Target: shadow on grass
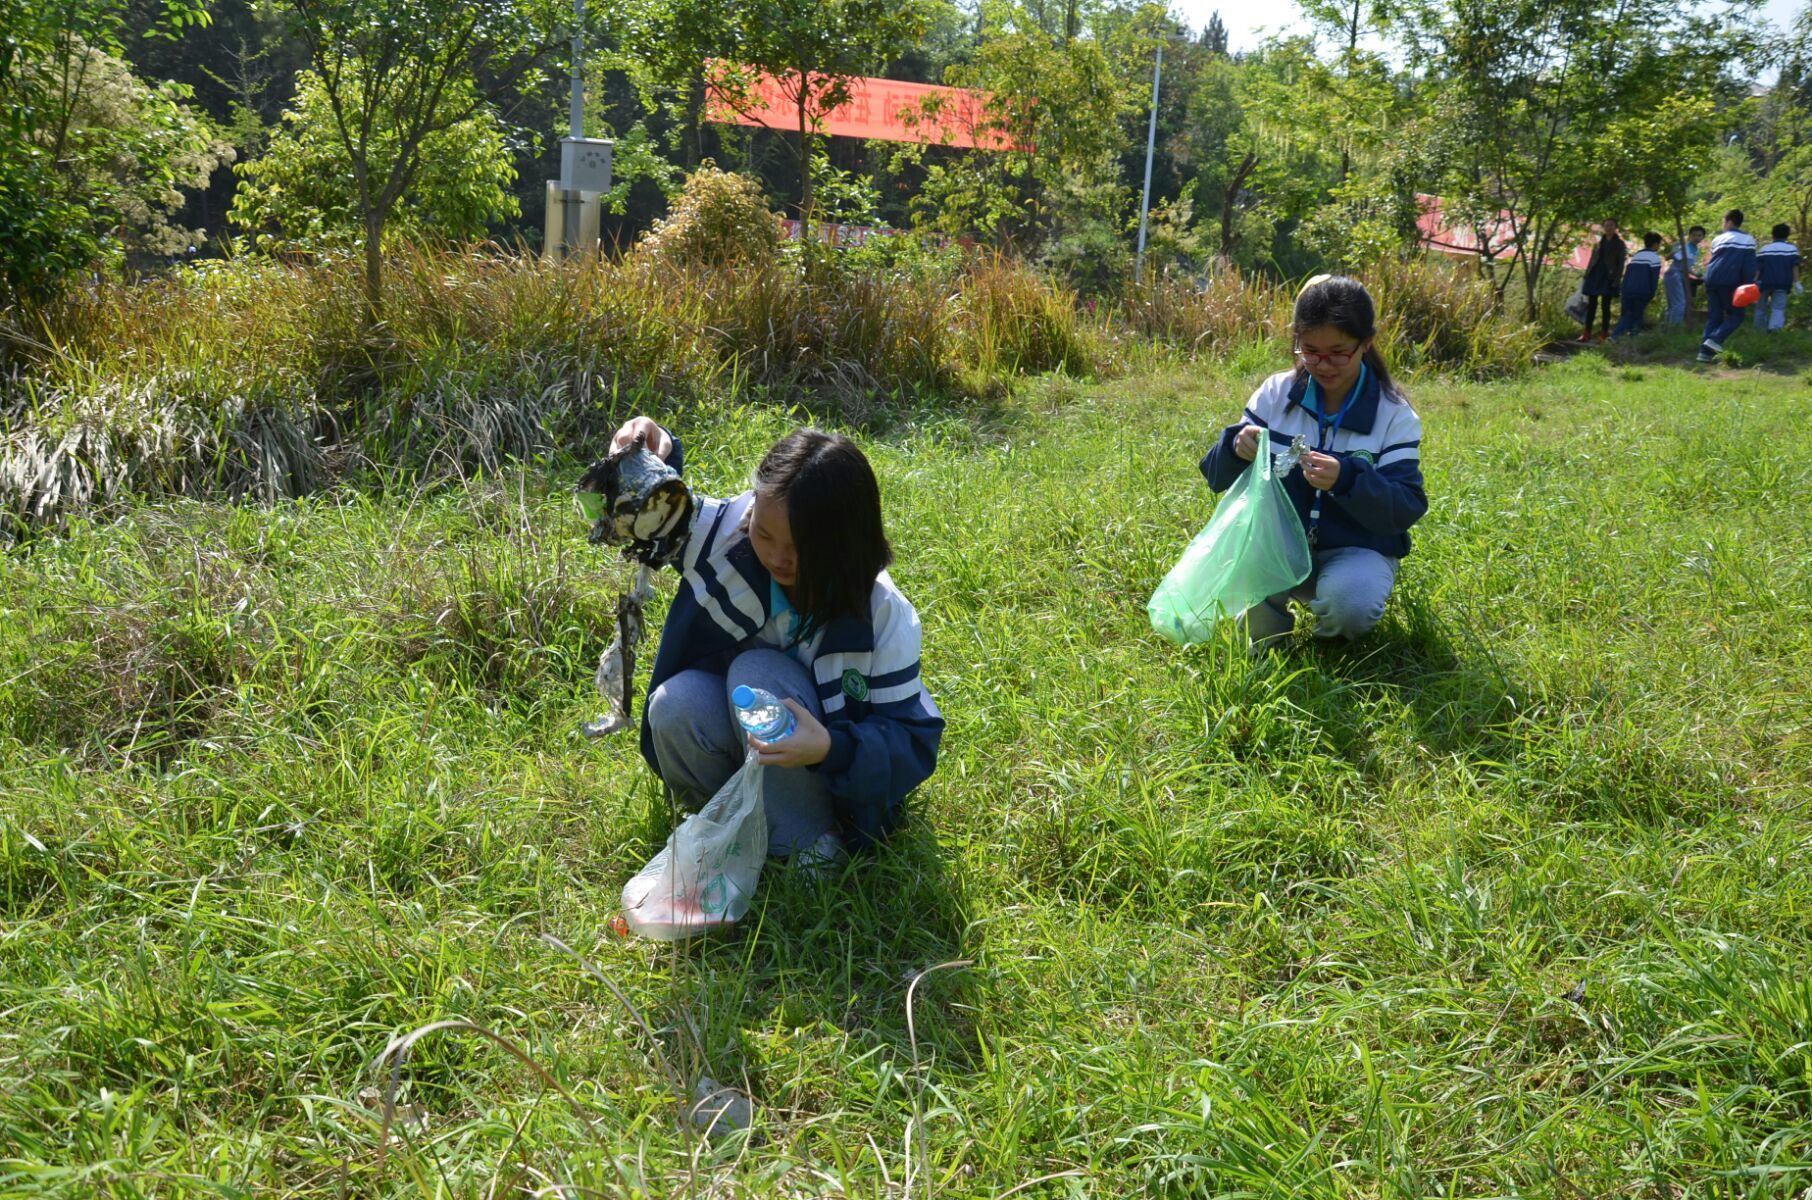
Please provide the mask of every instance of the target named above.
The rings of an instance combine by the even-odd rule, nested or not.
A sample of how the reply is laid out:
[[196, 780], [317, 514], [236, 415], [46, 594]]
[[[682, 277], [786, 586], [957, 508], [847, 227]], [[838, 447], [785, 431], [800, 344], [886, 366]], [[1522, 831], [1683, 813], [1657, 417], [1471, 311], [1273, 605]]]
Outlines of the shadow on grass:
[[[1812, 331], [1788, 327], [1776, 333], [1763, 333], [1747, 322], [1725, 342], [1725, 353], [1718, 364], [1705, 364], [1703, 370], [1752, 370], [1783, 377], [1801, 376], [1812, 364]], [[1682, 326], [1652, 326], [1633, 338], [1578, 349], [1592, 349], [1604, 355], [1615, 366], [1701, 368], [1695, 360], [1705, 324], [1703, 312], [1693, 312]]]
[[1374, 742], [1388, 740], [1374, 718], [1379, 711], [1399, 711], [1407, 721], [1416, 755], [1476, 786], [1500, 793], [1517, 807], [1546, 820], [1653, 823], [1708, 810], [1721, 802], [1721, 789], [1662, 736], [1627, 715], [1625, 697], [1612, 685], [1586, 674], [1564, 683], [1523, 677], [1493, 649], [1490, 633], [1473, 613], [1435, 608], [1412, 585], [1393, 597], [1384, 622], [1372, 636], [1355, 643], [1316, 643], [1312, 653], [1321, 670], [1304, 673], [1296, 682], [1303, 706], [1322, 715], [1334, 743], [1364, 773], [1389, 775], [1399, 767], [1389, 755], [1372, 754]]
[[970, 1070], [975, 1050], [974, 1019], [981, 1002], [975, 975], [963, 969], [930, 970], [963, 959], [967, 920], [936, 831], [915, 814], [881, 852], [857, 858], [837, 874], [815, 879], [777, 859], [767, 862], [752, 912], [732, 931], [676, 946], [670, 994], [661, 1023], [701, 1060], [691, 1071], [749, 1091], [759, 1106], [785, 1106], [796, 1116], [810, 1116], [813, 1098], [846, 1088], [845, 1073], [901, 1072], [914, 1062]]

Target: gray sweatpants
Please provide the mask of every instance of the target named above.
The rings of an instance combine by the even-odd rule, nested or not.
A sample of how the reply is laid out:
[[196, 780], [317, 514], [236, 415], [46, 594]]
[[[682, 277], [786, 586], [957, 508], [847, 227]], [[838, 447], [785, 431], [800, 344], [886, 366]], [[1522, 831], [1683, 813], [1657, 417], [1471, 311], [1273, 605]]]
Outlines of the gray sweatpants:
[[1314, 552], [1310, 577], [1288, 593], [1281, 593], [1247, 611], [1242, 619], [1255, 647], [1290, 634], [1296, 621], [1287, 604], [1291, 598], [1305, 603], [1316, 617], [1315, 636], [1325, 638], [1356, 638], [1369, 632], [1381, 619], [1387, 599], [1393, 587], [1400, 560], [1369, 549], [1352, 546]]
[[1672, 325], [1680, 325], [1685, 323], [1688, 303], [1688, 288], [1684, 271], [1677, 268], [1667, 271], [1662, 280], [1665, 301], [1664, 323]]
[[[806, 668], [779, 650], [759, 648], [738, 653], [724, 674], [696, 668], [674, 674], [647, 698], [647, 715], [662, 778], [685, 809], [694, 810], [706, 803], [742, 764], [748, 749], [728, 696], [739, 684], [762, 688], [783, 699], [794, 699], [822, 721], [815, 680]], [[763, 794], [769, 828], [769, 853], [787, 856], [811, 846], [821, 835], [835, 827], [830, 795], [820, 775], [812, 769], [765, 767]]]
[[1755, 321], [1757, 329], [1772, 332], [1780, 331], [1784, 327], [1790, 291], [1784, 288], [1763, 291], [1756, 307]]

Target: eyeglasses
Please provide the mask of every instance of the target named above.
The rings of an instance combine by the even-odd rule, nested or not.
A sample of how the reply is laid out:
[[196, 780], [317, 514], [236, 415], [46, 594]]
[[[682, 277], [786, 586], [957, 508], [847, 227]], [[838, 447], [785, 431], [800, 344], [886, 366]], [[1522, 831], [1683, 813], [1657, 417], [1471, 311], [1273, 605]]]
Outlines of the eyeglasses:
[[1306, 365], [1325, 364], [1336, 368], [1345, 366], [1353, 359], [1362, 353], [1357, 348], [1351, 351], [1319, 354], [1296, 349], [1292, 354]]

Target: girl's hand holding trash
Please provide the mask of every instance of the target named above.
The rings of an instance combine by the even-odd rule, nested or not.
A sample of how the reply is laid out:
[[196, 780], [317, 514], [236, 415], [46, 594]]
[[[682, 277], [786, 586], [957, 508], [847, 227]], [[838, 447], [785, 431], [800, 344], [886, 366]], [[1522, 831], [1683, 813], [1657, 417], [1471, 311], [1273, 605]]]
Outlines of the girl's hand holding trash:
[[1233, 446], [1236, 455], [1247, 462], [1255, 461], [1260, 438], [1263, 432], [1258, 426], [1249, 424], [1242, 428], [1236, 436]]
[[1336, 456], [1310, 451], [1302, 455], [1300, 463], [1305, 479], [1312, 487], [1323, 491], [1332, 489], [1338, 481], [1341, 471], [1341, 460]]
[[644, 446], [647, 451], [665, 461], [672, 449], [672, 439], [658, 423], [646, 416], [637, 416], [626, 421], [613, 436], [611, 447], [613, 453], [630, 444], [638, 434], [645, 435]]
[[756, 751], [758, 761], [763, 765], [781, 767], [808, 767], [823, 762], [832, 747], [828, 731], [811, 712], [790, 698], [781, 701], [794, 715], [796, 727], [789, 736], [770, 742], [761, 741], [750, 734], [745, 735], [748, 746]]

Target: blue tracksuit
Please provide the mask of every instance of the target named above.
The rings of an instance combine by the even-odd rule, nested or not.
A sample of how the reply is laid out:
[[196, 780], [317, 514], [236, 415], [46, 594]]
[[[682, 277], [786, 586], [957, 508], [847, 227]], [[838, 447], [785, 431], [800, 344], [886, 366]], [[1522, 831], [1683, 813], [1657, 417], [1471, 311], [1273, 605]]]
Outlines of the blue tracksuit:
[[1788, 294], [1796, 281], [1795, 275], [1801, 261], [1800, 251], [1792, 242], [1775, 241], [1759, 248], [1757, 252], [1758, 275], [1757, 282], [1762, 294], [1756, 309], [1756, 324], [1759, 329], [1774, 331], [1784, 327]]
[[1320, 522], [1310, 524], [1316, 493], [1297, 466], [1284, 478], [1284, 485], [1306, 530], [1313, 528], [1317, 552], [1350, 547], [1367, 548], [1394, 560], [1410, 552], [1409, 528], [1425, 514], [1428, 505], [1419, 460], [1421, 420], [1405, 400], [1384, 395], [1376, 378], [1368, 369], [1333, 429], [1308, 402], [1308, 375], [1292, 370], [1271, 376], [1253, 394], [1241, 420], [1227, 427], [1199, 465], [1213, 491], [1225, 491], [1250, 464], [1235, 453], [1232, 445], [1242, 427], [1251, 424], [1267, 430], [1273, 452], [1285, 450], [1296, 435], [1304, 436], [1310, 446], [1339, 458], [1342, 467], [1334, 488], [1322, 497]]
[[1621, 309], [1619, 321], [1611, 336], [1618, 337], [1635, 334], [1644, 327], [1647, 308], [1659, 288], [1662, 264], [1659, 254], [1652, 250], [1644, 249], [1632, 256], [1624, 272], [1621, 289]]
[[1719, 234], [1712, 242], [1703, 276], [1708, 300], [1708, 318], [1703, 337], [1700, 353], [1702, 359], [1721, 351], [1724, 341], [1741, 326], [1745, 314], [1731, 302], [1737, 286], [1755, 281], [1757, 273], [1757, 248], [1754, 239], [1740, 229], [1730, 229]]
[[[945, 722], [920, 678], [920, 623], [915, 611], [884, 570], [874, 584], [868, 613], [836, 617], [827, 623], [816, 645], [811, 669], [832, 746], [826, 759], [811, 769], [823, 777], [841, 834], [852, 850], [883, 840], [901, 821], [906, 795], [932, 775]], [[699, 497], [690, 534], [676, 567], [683, 579], [666, 617], [647, 692], [651, 696], [667, 680], [683, 670], [723, 663], [752, 643], [773, 614], [774, 580], [757, 559], [746, 528], [753, 492], [727, 500]], [[643, 756], [658, 775], [660, 768], [645, 706], [640, 734]], [[677, 466], [684, 460], [677, 441], [668, 463]]]

